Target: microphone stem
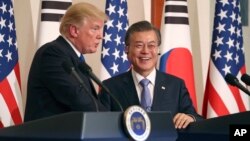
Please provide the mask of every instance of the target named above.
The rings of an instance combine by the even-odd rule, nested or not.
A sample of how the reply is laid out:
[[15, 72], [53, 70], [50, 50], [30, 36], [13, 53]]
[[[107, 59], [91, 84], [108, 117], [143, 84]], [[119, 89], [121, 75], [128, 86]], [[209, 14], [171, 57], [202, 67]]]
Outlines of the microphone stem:
[[99, 107], [96, 101], [94, 96], [90, 93], [89, 89], [86, 88], [85, 86], [86, 86], [84, 82], [84, 81], [81, 80], [79, 75], [77, 74], [76, 70], [72, 70], [73, 77], [74, 75], [75, 77], [80, 83], [80, 87], [82, 88], [88, 93], [95, 105], [96, 112], [99, 112]]
[[81, 78], [77, 72], [75, 68], [71, 62], [70, 60], [67, 60], [63, 62], [62, 65], [62, 66], [67, 73], [73, 75], [80, 84], [80, 87], [83, 88], [84, 91], [87, 92], [87, 93], [90, 97], [94, 103], [95, 105], [96, 112], [99, 112], [99, 107], [95, 98], [92, 94], [93, 93], [90, 93], [89, 89], [86, 88], [87, 84], [86, 86], [84, 82]]
[[239, 85], [240, 89], [248, 95], [250, 96], [250, 93], [247, 88], [246, 88], [241, 85]]
[[87, 62], [82, 62], [82, 63], [78, 65], [80, 66], [78, 66], [82, 72], [86, 74], [96, 83], [97, 83], [97, 85], [106, 91], [111, 97], [118, 105], [120, 109], [122, 112], [124, 111], [120, 103], [113, 95], [106, 86], [102, 84], [101, 79], [100, 81], [92, 71], [92, 69], [88, 66], [89, 65], [85, 63]]
[[121, 111], [124, 112], [124, 111], [120, 103], [113, 95], [113, 93], [112, 95], [108, 88], [104, 85], [103, 86], [104, 91], [106, 91], [110, 96], [118, 105]]
[[100, 87], [106, 91], [117, 104], [122, 112], [124, 112], [124, 111], [120, 103], [113, 95], [109, 90], [96, 76], [91, 70], [85, 72], [87, 72], [87, 73], [93, 81], [97, 83], [99, 86]]

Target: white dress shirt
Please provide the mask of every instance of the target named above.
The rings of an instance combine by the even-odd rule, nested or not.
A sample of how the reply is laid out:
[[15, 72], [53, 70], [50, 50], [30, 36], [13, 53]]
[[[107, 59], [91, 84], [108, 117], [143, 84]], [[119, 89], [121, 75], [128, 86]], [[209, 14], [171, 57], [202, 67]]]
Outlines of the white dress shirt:
[[[144, 80], [144, 77], [138, 73], [136, 72], [132, 69], [132, 76], [136, 89], [139, 100], [141, 103], [141, 97], [142, 87], [139, 83], [143, 78]], [[148, 87], [150, 91], [151, 101], [152, 99], [151, 103], [151, 105], [153, 101], [154, 89], [155, 83], [156, 73], [156, 69], [155, 69], [145, 78], [147, 79], [151, 82], [148, 85]]]

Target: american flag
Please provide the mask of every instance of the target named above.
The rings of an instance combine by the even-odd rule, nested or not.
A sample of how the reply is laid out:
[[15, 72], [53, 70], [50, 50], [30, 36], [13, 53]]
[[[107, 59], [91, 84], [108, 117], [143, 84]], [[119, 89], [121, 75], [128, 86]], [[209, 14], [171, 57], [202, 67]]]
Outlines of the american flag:
[[119, 74], [124, 72], [128, 70], [130, 66], [130, 64], [127, 58], [127, 54], [125, 52], [125, 44], [124, 42], [125, 34], [128, 28], [127, 9], [127, 1], [125, 0], [107, 0], [106, 4], [106, 8], [105, 13], [109, 16], [109, 20], [105, 23], [104, 30], [104, 38], [102, 44], [101, 60], [102, 64], [101, 69], [101, 80], [104, 80], [108, 78]]
[[14, 18], [14, 14], [12, 2], [11, 0], [0, 0], [0, 126], [5, 127], [12, 125], [16, 125], [22, 123], [23, 119], [23, 110], [21, 90], [20, 76], [18, 58], [18, 52], [16, 36], [16, 32]]
[[166, 72], [172, 74], [181, 78], [184, 80], [188, 90], [193, 103], [193, 106], [197, 109], [196, 95], [195, 90], [194, 76], [191, 45], [190, 30], [188, 16], [187, 0], [166, 0], [164, 4], [161, 27], [162, 43], [160, 47], [161, 51], [161, 54], [159, 67], [160, 71]]
[[210, 57], [209, 68], [203, 105], [203, 116], [208, 118], [226, 115], [230, 114], [244, 111], [249, 110], [249, 100], [248, 96], [241, 91], [235, 87], [231, 86], [227, 84], [224, 78], [227, 73], [230, 73], [239, 78], [243, 74], [246, 72], [245, 66], [244, 53], [243, 42], [242, 29], [239, 0], [216, 0], [214, 24], [211, 53]]
[[38, 43], [38, 47], [39, 47], [44, 44], [55, 39], [56, 37], [60, 35], [59, 30], [60, 22], [59, 22], [61, 18], [65, 13], [68, 7], [72, 4], [72, 0], [41, 0], [41, 18], [39, 32]]

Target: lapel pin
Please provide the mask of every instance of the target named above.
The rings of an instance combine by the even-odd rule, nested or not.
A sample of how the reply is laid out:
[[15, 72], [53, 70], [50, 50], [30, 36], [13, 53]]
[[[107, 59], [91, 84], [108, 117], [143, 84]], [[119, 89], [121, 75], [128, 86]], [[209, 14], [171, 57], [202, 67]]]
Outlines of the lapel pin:
[[165, 90], [165, 87], [163, 86], [160, 87], [162, 88], [160, 89]]

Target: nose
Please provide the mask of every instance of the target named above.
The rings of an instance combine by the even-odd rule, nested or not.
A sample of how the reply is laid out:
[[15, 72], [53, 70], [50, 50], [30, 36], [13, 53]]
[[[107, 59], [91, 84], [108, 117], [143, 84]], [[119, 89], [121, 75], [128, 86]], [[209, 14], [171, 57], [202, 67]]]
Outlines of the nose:
[[97, 39], [103, 39], [103, 36], [101, 35], [97, 35]]
[[145, 45], [143, 46], [141, 51], [144, 52], [149, 52], [149, 50], [148, 45]]
[[99, 31], [97, 35], [97, 39], [103, 39], [103, 32], [101, 31]]

